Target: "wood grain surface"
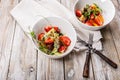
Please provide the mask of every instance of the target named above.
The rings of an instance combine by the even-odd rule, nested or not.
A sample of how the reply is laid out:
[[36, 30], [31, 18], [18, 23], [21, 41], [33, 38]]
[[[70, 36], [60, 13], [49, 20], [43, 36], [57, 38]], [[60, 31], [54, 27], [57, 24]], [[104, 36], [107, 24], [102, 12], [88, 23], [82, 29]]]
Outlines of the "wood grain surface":
[[[86, 56], [85, 51], [77, 53], [72, 52], [67, 56], [61, 59], [57, 60], [53, 60], [46, 57], [42, 55], [34, 48], [32, 43], [26, 36], [17, 23], [11, 16], [9, 12], [13, 7], [18, 4], [21, 0], [0, 0], [0, 80], [120, 80], [120, 0], [112, 0], [115, 6], [116, 10], [116, 14], [112, 22], [105, 28], [101, 30], [103, 37], [102, 41], [103, 45], [103, 50], [104, 48], [103, 54], [118, 64], [118, 69], [114, 69], [110, 66], [97, 55], [96, 54], [92, 54], [92, 59], [90, 62], [90, 77], [87, 79], [82, 76], [84, 64]], [[57, 0], [63, 5], [71, 11], [76, 0]]]

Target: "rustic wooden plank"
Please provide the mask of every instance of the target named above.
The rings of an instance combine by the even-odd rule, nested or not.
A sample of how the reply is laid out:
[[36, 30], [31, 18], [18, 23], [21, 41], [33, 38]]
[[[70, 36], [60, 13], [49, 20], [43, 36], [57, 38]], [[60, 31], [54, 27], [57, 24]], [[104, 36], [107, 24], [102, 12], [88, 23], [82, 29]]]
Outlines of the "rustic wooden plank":
[[[31, 41], [27, 38], [22, 30], [18, 24], [14, 25], [16, 26], [14, 40], [12, 49], [12, 53], [10, 63], [9, 69], [8, 76], [7, 80], [36, 80], [36, 65], [37, 57], [36, 48], [35, 50], [34, 46]], [[11, 3], [13, 3], [12, 1]]]
[[[83, 69], [86, 56], [85, 52], [83, 51], [84, 52], [74, 53], [71, 52], [69, 56], [67, 56], [64, 58], [65, 62], [64, 61], [65, 67], [65, 80], [86, 80], [86, 78], [83, 78], [82, 73], [83, 75]], [[61, 3], [65, 6], [70, 10], [74, 9], [73, 8], [73, 6], [76, 1], [77, 0], [68, 0], [70, 1], [66, 0], [61, 0]], [[94, 80], [94, 75], [93, 74], [91, 62], [90, 63], [90, 76], [88, 80]]]
[[0, 5], [0, 80], [6, 80], [8, 71], [10, 58], [11, 54], [11, 50], [13, 41], [15, 26], [15, 22], [13, 18], [10, 16], [9, 12], [17, 2], [17, 0], [13, 2], [15, 3], [11, 4], [11, 0], [1, 0]]
[[[37, 80], [64, 80], [64, 70], [63, 59], [56, 60], [50, 59], [48, 58], [43, 55], [40, 54], [42, 53], [38, 53], [38, 59], [37, 63], [38, 61], [37, 70]], [[58, 0], [59, 2], [61, 1], [59, 0]]]
[[25, 35], [18, 24], [17, 23], [16, 28], [15, 34], [12, 50], [12, 52], [10, 64], [8, 76], [8, 80], [36, 80], [36, 62], [37, 58], [36, 49], [35, 49], [33, 44], [32, 43]]
[[[118, 69], [114, 69], [110, 66], [97, 55], [95, 54], [92, 55], [92, 60], [94, 72], [95, 80], [101, 80], [99, 79], [106, 80], [114, 80], [112, 79], [116, 80], [119, 80], [119, 73], [120, 69], [118, 66]], [[102, 43], [103, 41], [103, 47], [104, 51], [102, 53], [106, 56], [110, 58], [112, 60], [118, 64], [119, 67], [119, 62], [117, 54], [113, 40], [113, 39], [110, 32], [109, 27], [110, 26], [106, 26], [108, 27], [102, 30], [103, 38]]]
[[38, 55], [38, 59], [37, 74], [37, 80], [64, 80], [64, 74], [63, 63], [63, 59], [57, 60], [50, 59], [44, 56], [39, 53]]
[[119, 53], [119, 49], [118, 48], [120, 47], [119, 44], [120, 40], [120, 36], [119, 33], [120, 35], [119, 28], [119, 20], [120, 22], [119, 17], [119, 12], [120, 10], [117, 8], [119, 8], [119, 4], [117, 3], [120, 3], [116, 1], [118, 0], [113, 0], [114, 3], [116, 7], [117, 12], [115, 17], [113, 21], [104, 29], [102, 30], [103, 38], [103, 42], [102, 40], [103, 44], [104, 50], [103, 54], [105, 55], [118, 64], [118, 69], [116, 69], [116, 70], [111, 67], [108, 65], [101, 59], [96, 55], [91, 56], [93, 57], [93, 61], [92, 59], [93, 63], [95, 78], [95, 80], [101, 80], [99, 79], [106, 80], [111, 80], [115, 79], [113, 80], [118, 80], [120, 79], [119, 74], [120, 74], [120, 70], [119, 66], [120, 66], [119, 58], [118, 58], [119, 56], [117, 55], [120, 55]]
[[120, 22], [119, 24], [120, 20], [120, 0], [116, 1], [118, 0], [113, 0], [113, 2], [116, 8], [116, 14], [113, 21], [110, 23], [109, 28], [110, 26], [110, 31], [111, 31], [114, 41], [114, 42], [116, 46], [117, 51], [118, 53], [119, 59], [120, 61], [120, 48], [119, 50], [120, 46], [119, 44], [120, 42]]
[[[0, 0], [0, 12], [3, 12], [1, 13], [0, 14], [0, 36], [4, 36], [0, 38], [0, 70], [1, 68], [0, 75], [0, 80], [6, 80], [6, 78], [9, 80], [35, 80], [36, 78], [39, 80], [82, 80], [86, 79], [82, 77], [83, 66], [84, 64], [85, 59], [85, 55], [84, 52], [77, 53], [71, 53], [68, 57], [67, 55], [64, 59], [65, 62], [63, 62], [63, 59], [57, 60], [48, 59], [48, 58], [44, 56], [39, 53], [37, 58], [36, 50], [32, 47], [31, 43], [24, 34], [19, 27], [18, 23], [17, 26], [17, 28], [15, 29], [15, 22], [10, 16], [8, 13], [13, 6], [17, 3], [17, 0]], [[120, 5], [119, 7], [120, 0], [113, 0], [114, 3], [116, 7], [117, 12], [115, 17], [112, 23], [106, 28], [102, 30], [103, 36], [104, 37], [103, 42], [104, 50], [103, 54], [110, 58], [114, 61], [120, 66], [120, 49], [119, 51], [120, 44], [119, 46], [120, 38], [120, 22], [119, 24], [120, 18], [119, 20], [120, 14]], [[90, 76], [89, 80], [94, 80], [94, 76], [95, 76], [95, 80], [119, 80], [120, 78], [119, 76], [120, 72], [120, 68], [119, 68], [115, 70], [108, 65], [100, 58], [97, 55], [93, 54], [92, 57], [92, 62], [90, 66], [90, 67], [94, 66], [93, 67], [94, 70], [90, 69]], [[75, 0], [69, 0], [71, 1], [63, 0], [58, 0], [61, 1], [68, 9], [72, 10], [72, 6]], [[17, 30], [15, 32], [15, 38], [14, 35], [14, 30]], [[11, 62], [10, 63], [10, 68], [9, 65], [9, 61], [11, 61]], [[14, 38], [14, 44], [13, 41], [13, 36]], [[8, 73], [8, 79], [7, 76], [7, 71]], [[9, 73], [8, 70], [8, 66], [9, 67]], [[64, 73], [64, 69], [65, 71], [65, 76]], [[12, 42], [13, 44], [13, 48], [12, 46]], [[92, 71], [94, 71], [94, 75], [93, 73]], [[11, 56], [11, 50], [12, 54]], [[10, 56], [11, 58], [11, 60], [10, 60]], [[11, 49], [11, 46], [12, 48], [12, 50]], [[118, 58], [119, 56], [119, 60]], [[65, 66], [65, 70], [64, 68]]]
[[[70, 53], [70, 55], [65, 57], [64, 59], [65, 61], [65, 80], [85, 80], [87, 79], [85, 78], [83, 78], [82, 74], [83, 76], [83, 69], [85, 61], [86, 56], [85, 52], [80, 52], [78, 53]], [[94, 80], [94, 75], [93, 74], [91, 62], [90, 63], [90, 75], [88, 79], [86, 80], [88, 80]]]

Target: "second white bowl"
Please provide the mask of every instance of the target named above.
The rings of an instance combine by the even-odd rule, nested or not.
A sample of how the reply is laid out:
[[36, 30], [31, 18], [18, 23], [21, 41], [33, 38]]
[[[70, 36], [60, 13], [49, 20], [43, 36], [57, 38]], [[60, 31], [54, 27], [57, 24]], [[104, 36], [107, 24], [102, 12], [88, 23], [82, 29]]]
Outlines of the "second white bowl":
[[[80, 27], [90, 30], [98, 30], [103, 28], [108, 24], [111, 22], [115, 15], [115, 8], [112, 2], [110, 1], [112, 0], [80, 0], [76, 1], [76, 2], [74, 6], [74, 10], [73, 13], [74, 11], [74, 16], [75, 16], [77, 20], [80, 25]], [[75, 11], [75, 10], [79, 9], [80, 10], [84, 8], [86, 4], [92, 4], [95, 3], [101, 8], [103, 12], [104, 22], [103, 26], [93, 27], [95, 26], [89, 26], [79, 21], [76, 16]]]

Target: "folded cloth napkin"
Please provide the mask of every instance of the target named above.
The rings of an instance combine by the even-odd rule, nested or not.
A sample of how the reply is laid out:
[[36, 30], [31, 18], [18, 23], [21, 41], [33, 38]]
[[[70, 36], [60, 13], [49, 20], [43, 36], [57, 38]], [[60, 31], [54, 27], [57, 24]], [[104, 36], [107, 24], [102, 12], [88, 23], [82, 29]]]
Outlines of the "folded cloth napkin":
[[[55, 0], [42, 0], [37, 2], [33, 0], [23, 0], [10, 12], [11, 14], [14, 18], [21, 26], [21, 28], [22, 28], [24, 32], [28, 32], [28, 30], [29, 26], [33, 25], [36, 22], [42, 18], [43, 17], [39, 17], [42, 16], [46, 17], [51, 16], [59, 16], [66, 19], [67, 20], [73, 25], [77, 33], [80, 38], [86, 41], [88, 40], [89, 33], [90, 33], [94, 34], [93, 41], [93, 47], [97, 49], [98, 50], [102, 50], [102, 45], [100, 40], [102, 37], [100, 31], [89, 31], [81, 28], [79, 24], [76, 20], [74, 16], [73, 17], [73, 13], [66, 8], [58, 2]], [[77, 42], [75, 46], [74, 50], [78, 51], [86, 49], [86, 47], [82, 45], [83, 44]]]

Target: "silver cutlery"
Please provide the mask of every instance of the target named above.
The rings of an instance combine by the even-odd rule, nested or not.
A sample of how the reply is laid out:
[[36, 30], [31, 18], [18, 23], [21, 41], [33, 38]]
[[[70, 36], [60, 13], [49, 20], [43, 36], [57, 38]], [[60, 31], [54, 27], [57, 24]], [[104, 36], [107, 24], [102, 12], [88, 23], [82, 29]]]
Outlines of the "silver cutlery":
[[91, 57], [91, 53], [95, 53], [99, 56], [111, 66], [116, 69], [117, 68], [117, 64], [111, 60], [107, 57], [105, 56], [99, 51], [92, 47], [93, 41], [93, 37], [94, 35], [93, 34], [89, 34], [89, 38], [88, 42], [83, 41], [83, 40], [78, 37], [76, 38], [78, 38], [78, 42], [82, 43], [82, 44], [88, 48], [86, 54], [87, 52], [86, 56], [86, 60], [84, 66], [83, 73], [83, 77], [88, 78], [89, 76], [89, 66]]

